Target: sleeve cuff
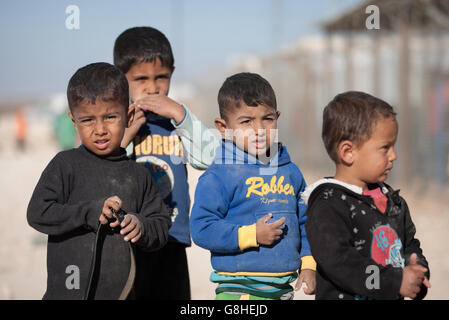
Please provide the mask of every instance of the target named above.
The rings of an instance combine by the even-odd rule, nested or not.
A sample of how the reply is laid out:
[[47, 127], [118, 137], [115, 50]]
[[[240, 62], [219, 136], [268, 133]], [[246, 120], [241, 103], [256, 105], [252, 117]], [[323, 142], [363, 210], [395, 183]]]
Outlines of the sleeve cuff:
[[134, 144], [132, 140], [125, 149], [126, 150], [126, 154], [129, 158], [130, 157], [133, 155], [134, 149]]
[[171, 119], [171, 122], [173, 126], [177, 129], [182, 126], [184, 122], [188, 115], [188, 110], [184, 104], [181, 104], [182, 107], [184, 111], [184, 115], [183, 119], [179, 122], [174, 121], [176, 120]]
[[100, 223], [99, 218], [101, 214], [104, 203], [106, 199], [106, 198], [100, 200], [91, 202], [90, 207], [87, 213], [86, 218], [86, 224], [87, 228], [95, 232], [97, 232]]
[[303, 256], [301, 259], [301, 270], [306, 269], [308, 269], [316, 271], [316, 263], [313, 257], [314, 256], [308, 255], [307, 256]]
[[145, 227], [144, 220], [143, 222], [143, 217], [138, 214], [132, 214], [136, 216], [139, 221], [141, 225], [141, 237], [135, 244], [141, 247], [144, 247], [145, 249], [145, 245], [148, 243], [147, 231], [146, 233]]
[[254, 247], [258, 247], [256, 233], [256, 224], [246, 226], [242, 226], [238, 228], [238, 241], [239, 247], [242, 251], [249, 248]]

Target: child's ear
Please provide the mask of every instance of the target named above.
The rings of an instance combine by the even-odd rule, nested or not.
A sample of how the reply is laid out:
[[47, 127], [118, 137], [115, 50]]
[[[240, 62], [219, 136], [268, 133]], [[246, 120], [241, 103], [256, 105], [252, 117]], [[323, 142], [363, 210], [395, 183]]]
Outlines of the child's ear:
[[135, 109], [134, 105], [130, 105], [128, 108], [127, 118], [127, 122], [126, 127], [129, 128], [132, 123], [134, 119], [135, 113]]
[[76, 129], [76, 126], [74, 118], [71, 112], [69, 110], [68, 115], [70, 119], [71, 119], [74, 126]]
[[341, 142], [340, 142], [337, 147], [337, 154], [338, 158], [342, 161], [342, 163], [347, 165], [350, 166], [353, 164], [355, 156], [355, 146], [353, 142], [349, 140], [345, 140]]
[[221, 118], [216, 118], [214, 122], [214, 123], [216, 127], [220, 132], [223, 137], [225, 136], [225, 130], [227, 129], [227, 125], [225, 120]]
[[281, 115], [280, 111], [276, 111], [276, 120], [279, 119], [280, 113]]

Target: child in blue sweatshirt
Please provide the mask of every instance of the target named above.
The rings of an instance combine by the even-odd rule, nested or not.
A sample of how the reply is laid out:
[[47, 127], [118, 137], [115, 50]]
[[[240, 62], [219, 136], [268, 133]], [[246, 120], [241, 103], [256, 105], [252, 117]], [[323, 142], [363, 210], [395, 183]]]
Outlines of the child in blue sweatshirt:
[[291, 283], [298, 278], [297, 271], [300, 267], [300, 273], [296, 286], [296, 291], [306, 282], [305, 294], [313, 294], [315, 289], [315, 262], [311, 254], [305, 231], [306, 206], [301, 199], [301, 194], [306, 185], [302, 174], [296, 165], [291, 162], [286, 147], [276, 141], [277, 131], [277, 120], [280, 114], [277, 110], [275, 94], [270, 84], [259, 75], [250, 73], [239, 73], [228, 78], [219, 91], [218, 100], [221, 118], [215, 120], [216, 127], [223, 135], [222, 145], [217, 150], [214, 162], [200, 178], [195, 193], [195, 200], [191, 215], [191, 233], [193, 241], [198, 245], [210, 251], [213, 270], [210, 278], [212, 282], [218, 283], [216, 299], [292, 299], [294, 294]]
[[134, 120], [125, 131], [122, 141], [122, 148], [132, 149], [131, 157], [148, 169], [156, 183], [158, 190], [170, 212], [172, 224], [168, 234], [168, 244], [158, 251], [140, 254], [136, 259], [149, 276], [141, 280], [136, 278], [137, 293], [136, 299], [161, 300], [187, 300], [191, 299], [186, 247], [190, 247], [189, 216], [190, 202], [186, 160], [195, 168], [203, 170], [212, 162], [212, 154], [218, 145], [218, 141], [187, 107], [173, 100], [168, 96], [172, 76], [175, 69], [174, 58], [170, 43], [163, 33], [154, 28], [144, 26], [127, 29], [119, 35], [114, 44], [114, 64], [125, 74], [128, 81], [131, 103], [130, 108], [135, 110]]

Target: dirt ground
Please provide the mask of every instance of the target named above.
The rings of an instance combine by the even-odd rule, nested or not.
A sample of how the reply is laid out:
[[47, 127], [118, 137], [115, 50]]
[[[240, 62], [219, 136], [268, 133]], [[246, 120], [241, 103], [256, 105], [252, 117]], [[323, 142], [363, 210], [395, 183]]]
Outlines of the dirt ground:
[[[46, 236], [41, 234], [29, 227], [26, 221], [26, 209], [33, 190], [42, 171], [49, 161], [57, 152], [56, 148], [51, 146], [45, 147], [33, 145], [24, 153], [7, 146], [0, 147], [0, 196], [1, 204], [0, 215], [1, 219], [0, 228], [0, 299], [41, 299], [46, 287]], [[449, 194], [447, 190], [436, 193], [429, 190], [403, 192], [408, 202], [417, 230], [417, 238], [421, 240], [423, 250], [430, 264], [432, 287], [429, 291], [427, 299], [449, 299], [449, 278], [443, 273], [449, 270], [449, 242], [445, 239], [449, 229]], [[192, 299], [213, 299], [215, 286], [208, 280], [211, 270], [209, 253], [205, 250], [194, 245], [187, 250], [191, 282]], [[201, 172], [189, 168], [191, 195], [193, 201], [194, 187]], [[294, 299], [313, 299], [315, 296], [306, 296], [302, 293], [297, 293]], [[312, 182], [316, 177], [304, 172], [307, 181]]]

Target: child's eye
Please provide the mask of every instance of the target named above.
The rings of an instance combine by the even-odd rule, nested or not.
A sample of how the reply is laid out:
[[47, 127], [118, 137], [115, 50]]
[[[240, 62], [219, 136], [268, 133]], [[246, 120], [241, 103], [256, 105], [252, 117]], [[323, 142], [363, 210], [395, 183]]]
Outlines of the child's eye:
[[106, 120], [112, 121], [116, 119], [117, 119], [117, 115], [108, 115], [107, 117], [106, 115]]
[[245, 120], [240, 123], [242, 124], [247, 124], [251, 121], [249, 120]]
[[169, 75], [168, 74], [165, 74], [161, 75], [157, 75], [155, 78], [155, 80], [165, 80], [169, 79]]
[[79, 121], [82, 123], [88, 123], [92, 121], [92, 119], [83, 119]]

